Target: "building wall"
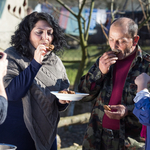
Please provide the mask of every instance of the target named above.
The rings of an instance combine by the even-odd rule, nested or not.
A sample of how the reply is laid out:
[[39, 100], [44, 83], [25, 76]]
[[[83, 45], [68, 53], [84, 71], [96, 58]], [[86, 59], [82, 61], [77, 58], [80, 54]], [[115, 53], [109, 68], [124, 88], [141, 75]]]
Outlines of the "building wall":
[[[0, 50], [2, 50], [2, 51], [9, 47], [10, 46], [9, 42], [10, 43], [11, 36], [14, 32], [18, 24], [20, 23], [22, 17], [23, 18], [26, 14], [25, 10], [27, 6], [24, 9], [23, 6], [23, 1], [25, 0], [6, 0], [5, 4], [0, 20]], [[8, 4], [10, 4], [10, 11], [12, 14], [13, 10], [13, 9], [16, 5], [16, 12], [14, 14], [18, 17], [16, 17], [13, 15], [9, 13], [8, 8]], [[21, 9], [21, 14], [20, 16], [18, 12], [19, 8], [20, 6], [22, 10]], [[20, 19], [16, 18], [19, 17]]]

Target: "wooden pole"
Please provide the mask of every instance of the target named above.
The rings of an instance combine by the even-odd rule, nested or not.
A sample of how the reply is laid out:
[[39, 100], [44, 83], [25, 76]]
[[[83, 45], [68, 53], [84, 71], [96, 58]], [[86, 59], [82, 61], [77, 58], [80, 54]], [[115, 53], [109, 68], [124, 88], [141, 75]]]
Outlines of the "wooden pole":
[[81, 124], [88, 123], [89, 122], [90, 114], [91, 113], [83, 113], [85, 114], [81, 114], [72, 116], [65, 117], [61, 117], [59, 123], [58, 124], [58, 128], [68, 126], [77, 124]]

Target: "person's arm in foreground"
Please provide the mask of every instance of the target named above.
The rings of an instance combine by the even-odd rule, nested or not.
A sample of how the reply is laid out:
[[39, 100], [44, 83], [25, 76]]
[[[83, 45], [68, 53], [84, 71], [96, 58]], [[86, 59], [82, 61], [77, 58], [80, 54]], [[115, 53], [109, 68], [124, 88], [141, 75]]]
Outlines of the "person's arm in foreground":
[[150, 94], [147, 88], [147, 85], [150, 81], [150, 75], [149, 77], [146, 73], [142, 73], [142, 74], [138, 76], [135, 80], [135, 84], [137, 85], [137, 90], [138, 94], [137, 92], [135, 99], [134, 97], [135, 107], [133, 111], [133, 114], [136, 115], [136, 116], [142, 124], [146, 125], [146, 126], [150, 125]]
[[[88, 84], [90, 85], [90, 90], [92, 90], [92, 87], [95, 92], [99, 91], [96, 89], [100, 89], [101, 88], [100, 85], [103, 85], [102, 82], [109, 71], [110, 70], [110, 66], [116, 63], [116, 60], [119, 58], [113, 53], [115, 52], [109, 51], [107, 52], [105, 52], [96, 63], [95, 65], [96, 66], [92, 68], [89, 73], [93, 74], [89, 76], [87, 76], [87, 80], [89, 80], [89, 78], [93, 80], [94, 78], [95, 80], [95, 87], [93, 86], [93, 82], [92, 82], [91, 86], [88, 82], [85, 84], [89, 85]], [[118, 111], [110, 111], [104, 110], [107, 116], [111, 119], [115, 119], [119, 120], [124, 117], [128, 114], [128, 110], [126, 106], [119, 104], [121, 105], [110, 105], [111, 109], [114, 109]]]
[[[29, 89], [37, 73], [42, 65], [42, 61], [44, 56], [42, 55], [45, 49], [45, 46], [43, 45], [39, 45], [37, 49], [36, 49], [34, 54], [34, 58], [31, 62], [30, 65], [17, 76], [12, 79], [11, 80], [10, 84], [6, 87], [6, 91], [8, 98], [9, 101], [15, 101], [19, 100], [23, 97], [24, 97], [27, 92]], [[70, 102], [62, 101], [60, 100], [59, 102], [61, 103], [60, 106], [62, 108], [60, 109], [65, 109], [66, 107], [65, 105], [61, 105], [62, 104], [65, 104]], [[14, 64], [13, 66], [14, 74], [17, 72], [19, 72], [19, 70], [18, 66]], [[9, 63], [11, 64], [16, 63], [13, 61], [11, 59]], [[10, 79], [9, 75], [6, 77]], [[11, 67], [10, 65], [10, 69], [12, 69]]]
[[35, 52], [34, 57], [34, 58], [31, 62], [29, 66], [24, 70], [20, 73], [17, 65], [13, 65], [13, 68], [11, 68], [11, 64], [16, 63], [10, 59], [9, 62], [10, 65], [8, 69], [13, 69], [14, 71], [14, 75], [17, 71], [19, 75], [15, 77], [12, 79], [11, 80], [8, 73], [7, 75], [7, 79], [8, 77], [11, 81], [10, 84], [6, 87], [6, 91], [8, 98], [9, 101], [15, 101], [19, 100], [23, 97], [24, 97], [27, 92], [29, 89], [35, 77], [41, 66], [43, 58], [42, 53], [42, 47], [40, 50], [39, 46]]
[[7, 114], [7, 110], [8, 104], [7, 97], [3, 83], [3, 78], [6, 74], [8, 61], [6, 59], [7, 54], [6, 56], [6, 54], [1, 52], [0, 54], [2, 54], [2, 58], [0, 60], [0, 69], [1, 67], [0, 72], [0, 124], [1, 124], [3, 123], [5, 119]]

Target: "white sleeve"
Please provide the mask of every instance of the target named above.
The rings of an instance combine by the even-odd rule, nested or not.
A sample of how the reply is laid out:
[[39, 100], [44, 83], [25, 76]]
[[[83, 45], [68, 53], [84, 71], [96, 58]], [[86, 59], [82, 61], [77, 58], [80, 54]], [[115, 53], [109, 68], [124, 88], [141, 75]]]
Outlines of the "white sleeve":
[[136, 103], [140, 100], [145, 96], [150, 97], [150, 93], [149, 93], [148, 89], [144, 88], [146, 89], [144, 89], [136, 94], [135, 98], [132, 100]]

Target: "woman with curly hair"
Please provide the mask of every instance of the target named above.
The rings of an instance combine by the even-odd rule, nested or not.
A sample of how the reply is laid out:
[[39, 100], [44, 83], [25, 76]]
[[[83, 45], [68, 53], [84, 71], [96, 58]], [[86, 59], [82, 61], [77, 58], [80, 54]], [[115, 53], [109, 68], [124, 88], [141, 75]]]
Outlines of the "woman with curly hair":
[[[58, 91], [68, 89], [69, 85], [69, 81], [67, 77], [66, 71], [64, 66], [59, 58], [55, 53], [63, 52], [63, 47], [67, 45], [62, 31], [58, 24], [50, 14], [33, 12], [22, 20], [14, 34], [11, 38], [11, 45], [13, 46], [5, 50], [5, 53], [7, 53], [8, 64], [7, 73], [4, 79], [4, 83], [6, 91], [8, 98], [8, 112], [6, 120], [0, 127], [0, 142], [5, 143], [12, 144], [17, 146], [17, 150], [48, 150], [53, 149], [52, 146], [55, 139], [57, 130], [57, 126], [59, 119], [59, 111], [65, 110], [68, 105], [69, 101], [60, 100], [50, 93], [52, 91]], [[54, 49], [49, 51], [49, 45], [53, 45]]]

